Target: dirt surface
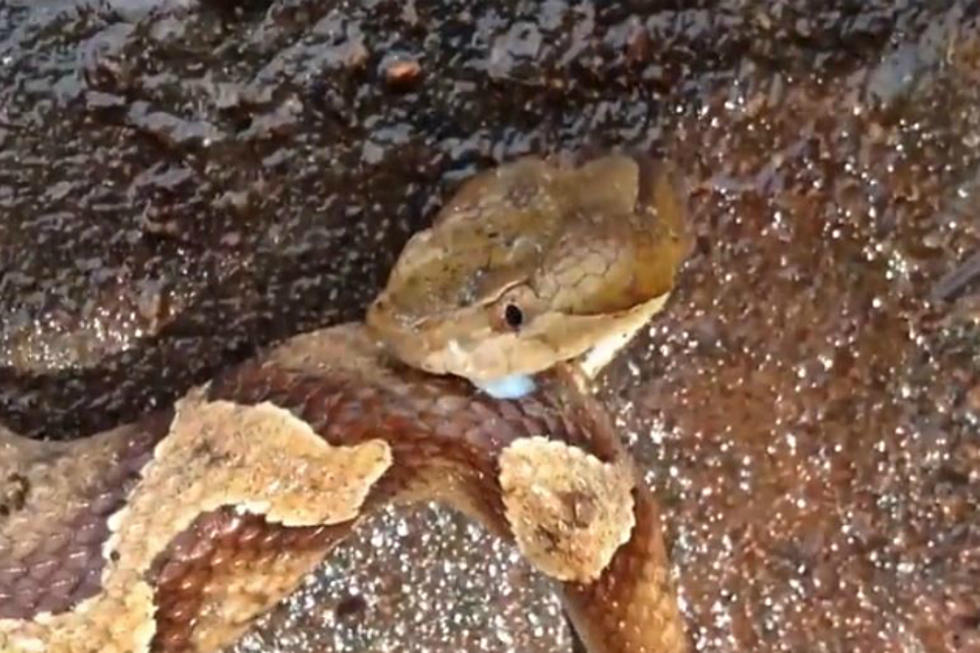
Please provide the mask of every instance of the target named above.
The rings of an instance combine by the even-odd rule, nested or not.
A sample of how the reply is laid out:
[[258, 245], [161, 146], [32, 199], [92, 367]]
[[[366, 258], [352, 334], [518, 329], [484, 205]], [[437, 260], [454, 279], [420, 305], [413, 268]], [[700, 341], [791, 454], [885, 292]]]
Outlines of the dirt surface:
[[[409, 234], [425, 225], [462, 177], [522, 154], [638, 148], [675, 158], [690, 180], [698, 246], [666, 311], [608, 372], [604, 393], [666, 511], [667, 534], [693, 642], [699, 652], [980, 652], [980, 10], [976, 2], [806, 1], [636, 2], [381, 2], [146, 0], [0, 2], [0, 420], [25, 433], [70, 438], [130, 419], [271, 341], [362, 315]], [[368, 525], [303, 590], [238, 647], [239, 651], [569, 651], [570, 636], [547, 586], [504, 546], [453, 514], [424, 507], [384, 515]]]

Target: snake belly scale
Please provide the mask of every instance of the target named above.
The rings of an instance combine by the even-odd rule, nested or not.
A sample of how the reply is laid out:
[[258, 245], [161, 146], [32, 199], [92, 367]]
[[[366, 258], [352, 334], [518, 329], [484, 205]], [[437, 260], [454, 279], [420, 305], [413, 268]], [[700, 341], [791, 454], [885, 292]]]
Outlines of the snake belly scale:
[[72, 442], [34, 441], [0, 428], [0, 653], [207, 653], [231, 644], [260, 616], [290, 592], [357, 524], [388, 503], [437, 499], [467, 514], [501, 537], [512, 539], [534, 567], [556, 579], [572, 622], [590, 653], [685, 652], [687, 640], [671, 583], [657, 506], [641, 482], [605, 411], [580, 383], [580, 373], [564, 354], [537, 374], [535, 392], [507, 400], [492, 398], [462, 376], [427, 373], [403, 361], [393, 346], [361, 323], [352, 323], [297, 336], [193, 389], [179, 401], [136, 422]]

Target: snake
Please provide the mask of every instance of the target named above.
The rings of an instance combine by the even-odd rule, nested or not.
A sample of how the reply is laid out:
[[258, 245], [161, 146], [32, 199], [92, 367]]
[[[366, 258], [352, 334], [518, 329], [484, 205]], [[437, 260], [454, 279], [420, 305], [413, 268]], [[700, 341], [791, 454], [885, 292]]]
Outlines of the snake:
[[70, 441], [25, 438], [0, 425], [0, 653], [210, 653], [231, 645], [303, 580], [358, 525], [388, 505], [437, 500], [477, 521], [492, 533], [513, 543], [536, 572], [552, 577], [570, 622], [589, 653], [681, 653], [690, 647], [661, 530], [661, 511], [594, 390], [594, 378], [603, 367], [665, 303], [690, 246], [682, 180], [672, 164], [643, 155], [612, 153], [580, 163], [530, 155], [472, 175], [441, 208], [429, 227], [412, 235], [363, 319], [304, 333], [268, 347], [131, 423]]

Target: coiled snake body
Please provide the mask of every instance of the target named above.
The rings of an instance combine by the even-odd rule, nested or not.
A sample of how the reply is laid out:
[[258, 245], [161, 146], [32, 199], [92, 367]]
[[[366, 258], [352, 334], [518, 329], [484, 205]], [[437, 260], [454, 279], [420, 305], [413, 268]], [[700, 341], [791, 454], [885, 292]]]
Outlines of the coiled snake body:
[[[575, 357], [593, 355], [601, 340], [622, 343], [663, 303], [685, 249], [676, 194], [659, 167], [648, 168], [627, 157], [608, 157], [570, 171], [530, 158], [486, 173], [464, 187], [427, 233], [405, 252], [368, 319], [295, 337], [188, 393], [174, 405], [128, 425], [70, 443], [27, 440], [0, 428], [0, 652], [210, 652], [233, 642], [255, 619], [288, 593], [355, 525], [388, 502], [439, 499], [477, 519], [502, 537], [512, 538], [533, 566], [560, 581], [563, 601], [588, 651], [609, 653], [680, 652], [688, 647], [669, 577], [656, 507], [602, 409], [582, 387], [591, 370]], [[595, 223], [598, 237], [578, 276], [568, 270], [568, 218], [573, 226]], [[469, 382], [537, 373], [532, 392], [497, 400]], [[466, 219], [495, 244], [475, 267], [452, 256], [461, 243], [479, 244], [479, 234], [466, 233]], [[419, 242], [443, 248], [443, 266], [419, 265]], [[584, 181], [597, 184], [588, 201], [568, 197]], [[522, 230], [521, 219], [552, 220], [547, 230]], [[629, 263], [625, 277], [603, 259], [603, 251]], [[411, 288], [427, 287], [428, 304], [413, 303]], [[562, 273], [578, 280], [580, 293], [566, 293]], [[642, 257], [657, 269], [652, 273], [636, 262]], [[652, 238], [635, 235], [648, 227]], [[463, 247], [464, 260], [477, 260]]]

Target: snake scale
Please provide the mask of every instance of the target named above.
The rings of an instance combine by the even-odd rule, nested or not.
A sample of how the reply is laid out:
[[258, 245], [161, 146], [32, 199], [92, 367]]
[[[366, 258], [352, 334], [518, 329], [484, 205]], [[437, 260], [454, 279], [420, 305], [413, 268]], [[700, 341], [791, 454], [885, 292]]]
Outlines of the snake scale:
[[[575, 168], [529, 157], [482, 174], [465, 184], [427, 230], [412, 238], [364, 323], [350, 323], [296, 336], [219, 375], [169, 406], [130, 424], [71, 442], [29, 440], [0, 427], [0, 650], [4, 653], [204, 653], [225, 648], [299, 583], [356, 525], [390, 502], [438, 500], [478, 520], [493, 533], [513, 541], [535, 569], [556, 579], [567, 613], [591, 653], [678, 653], [688, 648], [660, 530], [659, 511], [605, 412], [587, 388], [594, 373], [664, 303], [687, 246], [679, 191], [666, 166], [633, 157], [611, 155]], [[533, 377], [524, 390], [499, 392], [495, 379]]]

